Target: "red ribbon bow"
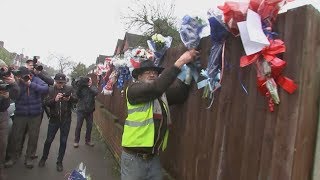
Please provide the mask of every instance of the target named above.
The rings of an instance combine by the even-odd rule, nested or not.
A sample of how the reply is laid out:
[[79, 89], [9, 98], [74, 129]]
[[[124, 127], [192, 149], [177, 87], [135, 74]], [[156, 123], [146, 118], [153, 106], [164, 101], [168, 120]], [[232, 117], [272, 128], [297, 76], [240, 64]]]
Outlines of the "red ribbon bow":
[[283, 41], [279, 39], [275, 39], [277, 40], [270, 40], [270, 45], [267, 47], [266, 47], [261, 51], [257, 53], [247, 56], [242, 56], [240, 60], [240, 67], [244, 67], [251, 64], [259, 59], [260, 56], [262, 55], [266, 61], [270, 62], [271, 61], [275, 58], [277, 54], [285, 52], [286, 48]]
[[[286, 91], [291, 94], [297, 89], [297, 85], [294, 82], [294, 81], [286, 77], [281, 75], [282, 72], [286, 65], [286, 62], [281, 59], [277, 58], [276, 55], [280, 53], [285, 52], [286, 48], [283, 41], [282, 41], [278, 39], [274, 40], [270, 40], [270, 46], [269, 46], [265, 48], [261, 51], [252, 55], [246, 56], [241, 57], [240, 62], [240, 67], [244, 67], [253, 63], [258, 60], [261, 56], [268, 62], [270, 63], [271, 69], [271, 76], [275, 81], [276, 83]], [[266, 77], [257, 77], [257, 85], [260, 92], [264, 95], [270, 98], [270, 96], [267, 88], [265, 84], [267, 80]], [[273, 105], [269, 103], [269, 107], [270, 111], [273, 111]]]

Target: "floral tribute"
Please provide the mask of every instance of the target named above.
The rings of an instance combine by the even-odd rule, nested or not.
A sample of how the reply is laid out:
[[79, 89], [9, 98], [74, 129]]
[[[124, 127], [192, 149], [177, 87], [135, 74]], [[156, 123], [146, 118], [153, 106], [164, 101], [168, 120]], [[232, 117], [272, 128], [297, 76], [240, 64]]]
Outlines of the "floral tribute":
[[225, 24], [223, 23], [221, 11], [217, 9], [213, 10], [209, 10], [208, 13], [209, 19], [208, 19], [210, 26], [210, 34], [212, 45], [209, 56], [207, 68], [201, 71], [201, 75], [206, 78], [197, 84], [199, 88], [204, 87], [203, 98], [208, 98], [212, 100], [208, 108], [210, 108], [213, 102], [214, 98], [214, 92], [221, 87], [221, 83], [223, 72], [224, 64], [224, 60], [223, 56], [225, 41], [229, 34], [229, 32]]
[[[197, 49], [199, 44], [200, 44], [201, 34], [203, 30], [207, 25], [207, 23], [200, 18], [198, 17], [192, 17], [188, 15], [185, 15], [182, 20], [181, 26], [179, 31], [181, 39], [187, 49]], [[190, 78], [192, 74], [192, 76], [197, 83], [199, 76], [199, 69], [201, 69], [200, 59], [199, 61], [199, 59], [191, 63], [183, 66], [182, 71], [179, 75], [178, 77], [179, 79], [187, 84], [190, 84], [192, 79]]]
[[255, 65], [257, 73], [257, 85], [258, 89], [268, 100], [268, 104], [270, 112], [274, 111], [274, 105], [280, 103], [280, 99], [278, 93], [278, 87], [280, 87], [291, 94], [298, 88], [294, 81], [282, 75], [282, 72], [286, 65], [285, 61], [276, 56], [286, 51], [286, 47], [283, 41], [275, 38], [276, 34], [272, 30], [272, 26], [276, 18], [281, 7], [288, 2], [285, 0], [250, 0], [249, 4], [234, 2], [227, 2], [222, 6], [218, 7], [223, 11], [224, 17], [224, 21], [227, 25], [229, 29], [235, 36], [240, 35], [246, 54], [247, 55], [240, 58], [240, 67], [244, 67], [251, 64]]
[[153, 52], [154, 56], [154, 62], [156, 66], [161, 66], [162, 63], [161, 60], [165, 53], [168, 48], [170, 48], [172, 41], [172, 37], [168, 36], [169, 37], [164, 37], [163, 35], [159, 34], [155, 34], [150, 38], [153, 40], [148, 40], [147, 42], [149, 49]]

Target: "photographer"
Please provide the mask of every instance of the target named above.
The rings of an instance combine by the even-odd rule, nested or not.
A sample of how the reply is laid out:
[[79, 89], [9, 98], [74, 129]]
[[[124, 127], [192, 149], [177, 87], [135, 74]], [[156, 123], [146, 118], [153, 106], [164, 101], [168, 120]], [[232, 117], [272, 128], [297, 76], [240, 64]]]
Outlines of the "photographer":
[[54, 79], [55, 81], [55, 85], [49, 88], [49, 92], [48, 96], [44, 100], [45, 105], [50, 108], [50, 116], [48, 128], [47, 133], [47, 137], [44, 146], [42, 158], [39, 162], [39, 167], [43, 167], [48, 157], [51, 144], [53, 141], [58, 130], [60, 129], [60, 144], [58, 156], [56, 165], [57, 171], [61, 172], [63, 169], [62, 163], [65, 152], [71, 121], [71, 114], [72, 104], [77, 102], [76, 97], [72, 93], [72, 87], [66, 85], [66, 76], [61, 73], [56, 74]]
[[98, 93], [98, 88], [92, 85], [92, 81], [90, 77], [82, 77], [76, 82], [77, 88], [76, 94], [78, 99], [77, 110], [77, 124], [75, 132], [75, 136], [74, 145], [75, 148], [79, 147], [80, 135], [81, 130], [84, 119], [86, 119], [86, 129], [85, 144], [92, 147], [94, 146], [94, 144], [91, 140], [91, 133], [93, 121], [93, 113], [95, 109], [95, 97]]
[[43, 81], [39, 78], [33, 75], [27, 68], [23, 66], [19, 68], [20, 72], [20, 75], [18, 79], [18, 84], [21, 91], [19, 96], [17, 97], [16, 102], [15, 119], [13, 123], [12, 132], [12, 147], [10, 147], [11, 152], [9, 152], [9, 160], [5, 164], [6, 167], [10, 167], [14, 165], [17, 160], [20, 150], [22, 142], [23, 135], [27, 127], [28, 133], [28, 142], [25, 163], [26, 168], [33, 168], [32, 156], [36, 152], [40, 126], [41, 122], [42, 106], [42, 101], [41, 97], [48, 92], [48, 85]]
[[[31, 59], [27, 60], [25, 66], [34, 76], [38, 77], [43, 81], [49, 86], [51, 86], [54, 84], [54, 80], [44, 71], [43, 72], [43, 67], [42, 65], [38, 65], [38, 59], [41, 57], [37, 56], [34, 56], [33, 59]], [[47, 109], [44, 104], [42, 107], [43, 110], [41, 114], [41, 123], [43, 118], [43, 114], [45, 111], [47, 116], [49, 119], [49, 114]], [[24, 133], [22, 142], [21, 147], [19, 151], [19, 154], [21, 154], [23, 147], [24, 141], [25, 143], [25, 139], [27, 132], [27, 128]], [[35, 154], [34, 153], [31, 157], [32, 159], [36, 159], [38, 156]], [[44, 98], [45, 97], [42, 97], [42, 103]]]
[[8, 67], [4, 61], [0, 59], [0, 178], [1, 180], [5, 179], [4, 170], [4, 165], [5, 161], [6, 151], [8, 136], [8, 127], [9, 115], [7, 110], [10, 105], [10, 101], [19, 95], [19, 88], [15, 82], [14, 76], [13, 75], [8, 68]]

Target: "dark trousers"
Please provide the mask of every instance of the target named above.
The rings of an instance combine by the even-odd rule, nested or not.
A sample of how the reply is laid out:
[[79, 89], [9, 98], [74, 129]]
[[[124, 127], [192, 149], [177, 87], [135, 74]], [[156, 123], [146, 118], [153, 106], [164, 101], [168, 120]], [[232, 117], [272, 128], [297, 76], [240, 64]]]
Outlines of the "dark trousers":
[[51, 145], [53, 141], [58, 130], [60, 129], [60, 142], [59, 151], [58, 155], [57, 162], [62, 162], [64, 157], [67, 144], [67, 141], [69, 133], [71, 121], [71, 119], [60, 122], [54, 123], [49, 123], [48, 127], [47, 136], [46, 140], [44, 145], [43, 154], [42, 158], [46, 160], [48, 157]]
[[83, 124], [84, 119], [86, 119], [86, 133], [85, 140], [86, 142], [90, 142], [91, 140], [91, 134], [93, 122], [93, 112], [88, 113], [84, 112], [77, 111], [77, 124], [75, 132], [75, 139], [74, 141], [79, 144], [80, 138], [81, 129]]
[[7, 111], [3, 112], [0, 112], [0, 179], [3, 180], [5, 178], [4, 175], [4, 165], [6, 153], [6, 149], [8, 136], [8, 121], [9, 117]]
[[8, 145], [12, 145], [11, 150], [12, 148], [12, 152], [9, 152], [9, 156], [10, 158], [16, 160], [19, 155], [21, 148], [21, 144], [23, 140], [23, 137], [26, 127], [28, 131], [28, 142], [26, 154], [26, 159], [31, 159], [31, 156], [35, 154], [37, 148], [37, 144], [38, 140], [41, 121], [41, 115], [33, 116], [18, 116], [16, 115], [13, 123], [12, 132], [12, 140], [11, 138], [12, 142]]

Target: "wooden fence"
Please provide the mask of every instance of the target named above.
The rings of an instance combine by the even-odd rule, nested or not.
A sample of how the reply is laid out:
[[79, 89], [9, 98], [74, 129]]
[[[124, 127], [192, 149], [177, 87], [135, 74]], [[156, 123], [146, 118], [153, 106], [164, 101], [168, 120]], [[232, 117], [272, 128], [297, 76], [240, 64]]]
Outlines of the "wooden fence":
[[[240, 38], [230, 37], [226, 44], [226, 63], [221, 90], [216, 92], [214, 103], [210, 109], [206, 109], [209, 102], [201, 97], [203, 90], [197, 90], [193, 82], [188, 100], [182, 105], [178, 105], [171, 108], [174, 125], [169, 138], [168, 148], [161, 156], [163, 166], [171, 176], [178, 180], [304, 180], [311, 179], [314, 157], [319, 113], [320, 71], [320, 13], [311, 6], [304, 6], [279, 15], [275, 30], [286, 44], [287, 49], [282, 58], [288, 62], [283, 74], [292, 79], [298, 84], [298, 89], [294, 94], [290, 95], [283, 90], [279, 89], [281, 104], [275, 107], [275, 112], [269, 112], [265, 97], [261, 96], [257, 90], [256, 83], [256, 74], [253, 66], [239, 68], [239, 59], [244, 53]], [[114, 154], [118, 159], [121, 152], [121, 145], [122, 125], [126, 117], [125, 95], [115, 89], [113, 96], [107, 96], [99, 95], [94, 118]], [[168, 49], [165, 58], [165, 66], [169, 66], [185, 51], [183, 47]], [[202, 64], [205, 68], [210, 50], [210, 38], [203, 38], [200, 45]], [[248, 94], [241, 88], [241, 83], [247, 88]]]

